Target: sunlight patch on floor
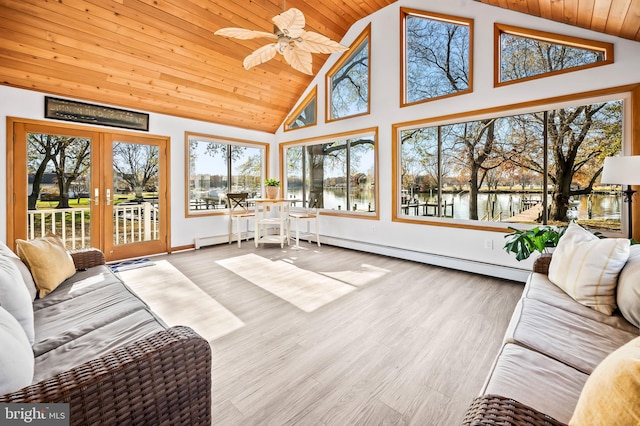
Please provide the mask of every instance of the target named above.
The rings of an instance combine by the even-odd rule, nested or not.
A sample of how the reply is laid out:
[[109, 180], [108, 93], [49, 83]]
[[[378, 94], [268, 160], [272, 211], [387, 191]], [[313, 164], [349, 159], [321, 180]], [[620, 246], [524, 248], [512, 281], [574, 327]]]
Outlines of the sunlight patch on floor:
[[118, 274], [129, 287], [169, 326], [180, 325], [188, 326], [209, 341], [216, 339], [244, 326], [242, 321], [189, 279], [170, 263], [166, 260], [160, 260], [151, 266], [119, 272]]
[[311, 312], [355, 290], [357, 288], [333, 278], [307, 270], [301, 269], [284, 260], [272, 261], [255, 254], [247, 254], [217, 261], [215, 262], [245, 279], [306, 312]]

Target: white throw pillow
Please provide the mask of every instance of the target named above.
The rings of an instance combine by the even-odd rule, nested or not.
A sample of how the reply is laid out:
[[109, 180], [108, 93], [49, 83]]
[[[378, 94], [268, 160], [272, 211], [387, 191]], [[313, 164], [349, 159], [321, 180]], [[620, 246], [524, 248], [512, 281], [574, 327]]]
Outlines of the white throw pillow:
[[616, 288], [618, 280], [618, 276], [628, 259], [630, 250], [630, 243], [629, 239], [613, 238], [600, 239], [577, 224], [571, 223], [566, 231], [559, 241], [552, 258], [549, 268], [549, 279], [579, 303], [611, 316], [616, 307]]
[[25, 285], [21, 274], [12, 259], [6, 256], [0, 256], [0, 306], [10, 313], [21, 325], [30, 343], [33, 344], [35, 339], [33, 306], [31, 297]]
[[640, 328], [640, 244], [631, 246], [629, 259], [620, 274], [618, 282], [617, 295], [617, 304], [623, 316], [631, 323]]
[[0, 357], [0, 395], [16, 391], [31, 384], [34, 374], [34, 355], [23, 329], [14, 317], [0, 306], [0, 340], [1, 344]]
[[12, 260], [17, 267], [21, 274], [24, 282], [30, 294], [31, 300], [35, 300], [37, 295], [37, 289], [31, 273], [26, 265], [22, 261], [10, 248], [0, 241], [0, 254], [5, 256]]

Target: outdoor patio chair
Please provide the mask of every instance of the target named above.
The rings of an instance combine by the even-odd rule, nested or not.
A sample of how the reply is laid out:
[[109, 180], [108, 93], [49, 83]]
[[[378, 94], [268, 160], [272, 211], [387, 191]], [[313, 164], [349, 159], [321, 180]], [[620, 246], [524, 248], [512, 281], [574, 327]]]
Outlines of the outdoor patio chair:
[[245, 235], [247, 242], [249, 238], [249, 222], [254, 221], [255, 219], [255, 210], [249, 208], [248, 193], [244, 192], [245, 193], [227, 193], [227, 201], [230, 219], [229, 222], [229, 244], [232, 244], [233, 234], [233, 224], [235, 223], [238, 247], [241, 248], [242, 232], [242, 222], [245, 222]]
[[[314, 193], [310, 193], [309, 196], [306, 207], [299, 207], [291, 206], [289, 212], [289, 228], [293, 221], [295, 228], [295, 236], [296, 242], [295, 247], [299, 248], [300, 230], [302, 224], [306, 222], [306, 231], [303, 231], [303, 237], [306, 236], [309, 243], [311, 242], [311, 236], [315, 235], [317, 245], [320, 246], [319, 231], [319, 217], [320, 213], [318, 209], [319, 197]], [[311, 232], [311, 225], [312, 221], [314, 225], [314, 232]]]

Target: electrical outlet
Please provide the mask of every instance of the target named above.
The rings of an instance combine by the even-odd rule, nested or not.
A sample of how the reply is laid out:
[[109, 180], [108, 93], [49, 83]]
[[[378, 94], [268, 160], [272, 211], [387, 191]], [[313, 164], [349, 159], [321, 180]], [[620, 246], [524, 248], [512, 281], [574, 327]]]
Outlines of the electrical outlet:
[[488, 239], [484, 241], [484, 248], [487, 249], [493, 249], [493, 240], [489, 239]]

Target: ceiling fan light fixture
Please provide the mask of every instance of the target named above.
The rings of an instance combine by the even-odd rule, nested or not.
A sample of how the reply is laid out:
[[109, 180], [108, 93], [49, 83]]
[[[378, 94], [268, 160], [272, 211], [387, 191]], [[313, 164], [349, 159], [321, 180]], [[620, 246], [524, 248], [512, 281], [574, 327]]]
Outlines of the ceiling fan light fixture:
[[306, 74], [312, 75], [312, 53], [329, 53], [345, 51], [349, 49], [323, 35], [310, 31], [304, 31], [305, 19], [301, 11], [294, 7], [276, 16], [272, 20], [275, 25], [273, 34], [239, 28], [223, 28], [218, 30], [213, 34], [222, 36], [236, 38], [244, 40], [263, 37], [275, 39], [275, 42], [257, 49], [244, 59], [243, 64], [244, 68], [248, 69], [272, 59], [279, 52], [293, 68]]

